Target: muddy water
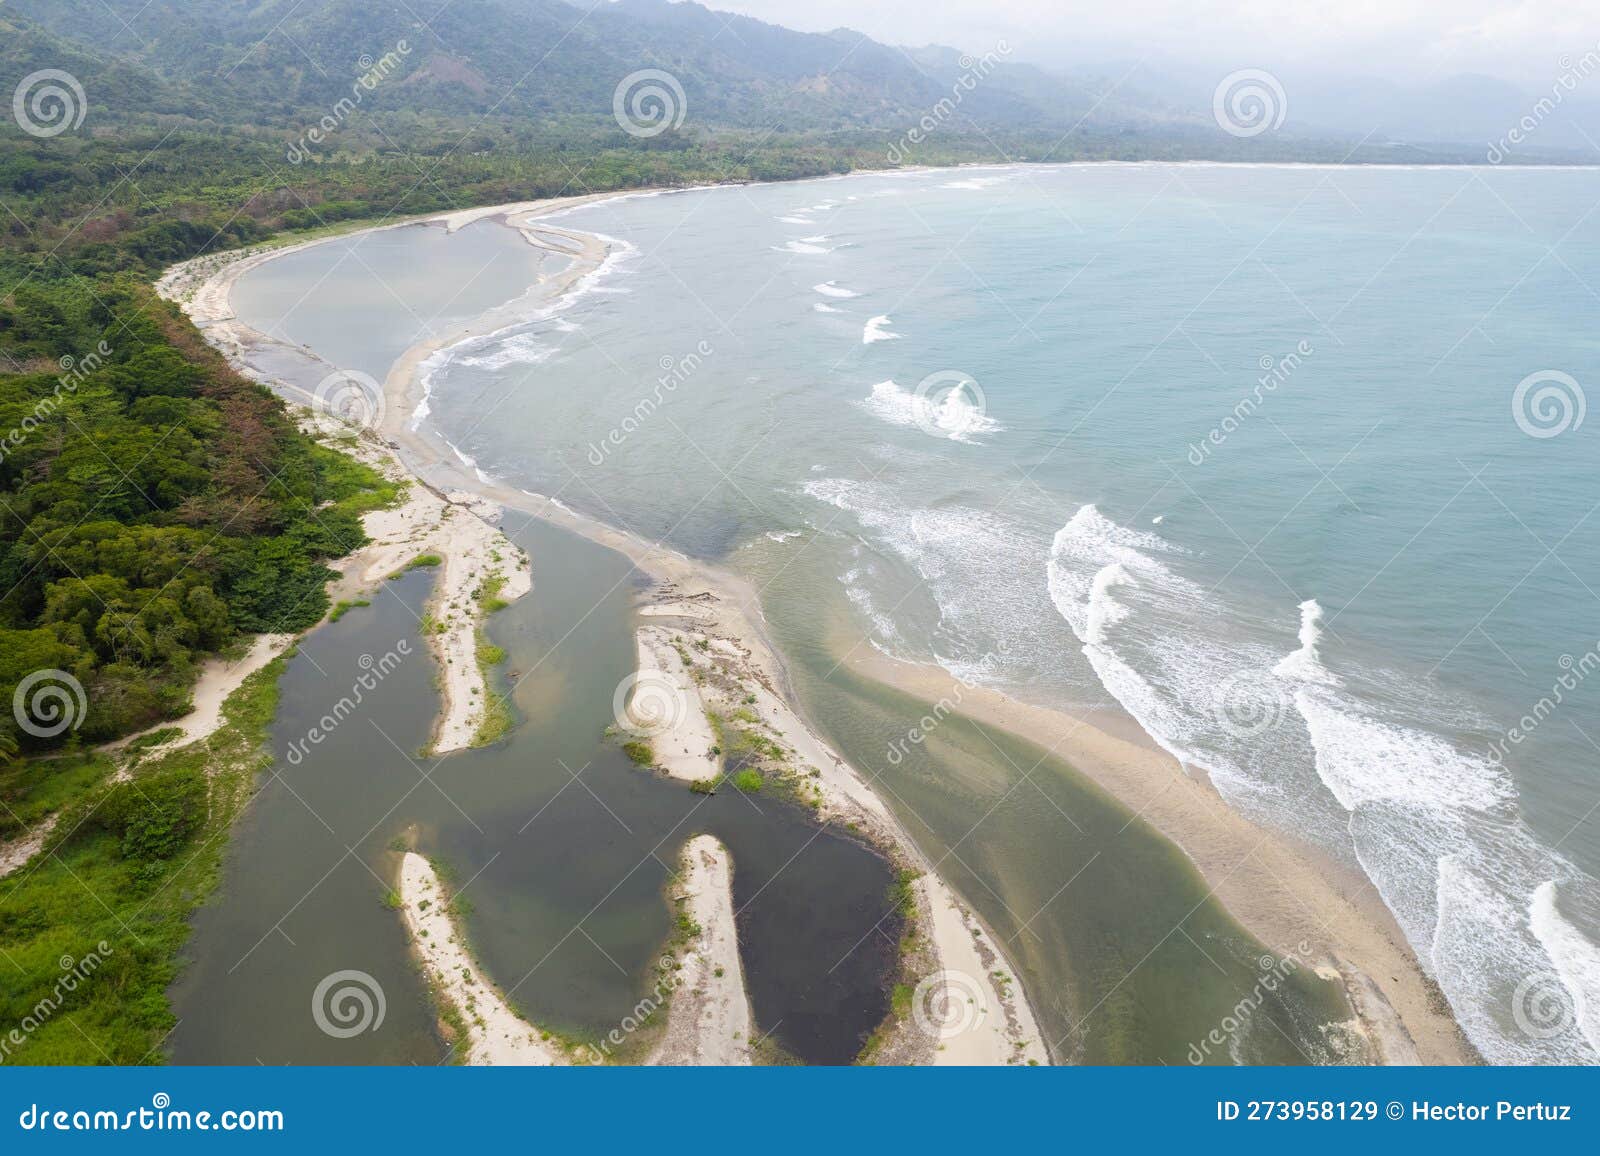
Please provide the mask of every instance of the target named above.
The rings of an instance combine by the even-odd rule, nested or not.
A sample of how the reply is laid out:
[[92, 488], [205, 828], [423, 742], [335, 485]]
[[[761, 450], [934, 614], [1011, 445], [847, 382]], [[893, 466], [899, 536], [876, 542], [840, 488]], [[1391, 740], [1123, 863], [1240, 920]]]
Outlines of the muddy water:
[[[799, 809], [771, 798], [726, 792], [707, 798], [638, 771], [604, 738], [614, 689], [633, 664], [631, 603], [637, 578], [622, 557], [549, 526], [511, 524], [512, 535], [534, 558], [536, 591], [494, 618], [492, 635], [506, 649], [520, 725], [502, 745], [436, 760], [420, 757], [436, 707], [433, 661], [422, 647], [417, 619], [431, 579], [421, 571], [387, 584], [372, 602], [308, 637], [282, 679], [282, 705], [271, 737], [278, 760], [235, 837], [218, 898], [196, 918], [190, 965], [171, 993], [181, 1022], [171, 1039], [172, 1057], [182, 1063], [438, 1063], [447, 1057], [406, 945], [399, 915], [384, 901], [395, 877], [400, 840], [442, 861], [468, 901], [467, 933], [489, 973], [532, 1021], [571, 1036], [597, 1041], [622, 1022], [648, 988], [672, 917], [664, 894], [683, 841], [710, 832], [731, 848], [739, 935], [757, 1030], [784, 1052], [810, 1063], [848, 1063], [886, 1012], [899, 923], [889, 908], [890, 866], [844, 832], [819, 826]], [[313, 996], [325, 978], [343, 970], [365, 973], [343, 982], [383, 991], [383, 1023], [353, 1035], [328, 1034], [314, 1010]], [[393, 668], [319, 744], [304, 742], [311, 728], [369, 672]]]

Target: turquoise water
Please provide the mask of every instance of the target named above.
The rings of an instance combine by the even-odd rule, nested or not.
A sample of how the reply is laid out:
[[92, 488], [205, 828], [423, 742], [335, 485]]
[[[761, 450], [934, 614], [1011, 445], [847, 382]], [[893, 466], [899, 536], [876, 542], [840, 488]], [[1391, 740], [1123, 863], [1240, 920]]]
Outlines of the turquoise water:
[[792, 625], [824, 602], [848, 602], [861, 645], [927, 660], [1049, 705], [1126, 709], [1166, 748], [1209, 774], [1229, 803], [1364, 868], [1485, 1058], [1507, 1062], [1600, 1060], [1600, 679], [1600, 518], [1600, 426], [1581, 421], [1584, 384], [1599, 380], [1600, 174], [1589, 170], [1354, 169], [1143, 165], [1058, 167], [881, 176], [626, 198], [564, 214], [563, 223], [616, 238], [631, 254], [560, 314], [435, 359], [432, 421], [481, 470], [692, 553], [739, 562], [742, 550], [803, 552], [829, 579], [765, 602], [768, 615]]

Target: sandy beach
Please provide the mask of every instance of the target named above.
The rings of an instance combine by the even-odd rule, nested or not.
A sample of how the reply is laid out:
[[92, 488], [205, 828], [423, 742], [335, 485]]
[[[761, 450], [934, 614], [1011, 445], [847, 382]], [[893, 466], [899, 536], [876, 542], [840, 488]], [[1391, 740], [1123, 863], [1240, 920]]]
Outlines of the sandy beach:
[[[994, 691], [968, 691], [962, 712], [1052, 750], [1183, 849], [1228, 911], [1265, 944], [1338, 973], [1377, 1055], [1388, 1062], [1472, 1063], [1473, 1053], [1370, 884], [1317, 854], [1230, 811], [1201, 778], [1190, 777], [1164, 752], [1061, 712], [1020, 703]], [[422, 483], [412, 489], [460, 497], [463, 521], [483, 522], [476, 500], [545, 519], [626, 555], [655, 585], [642, 614], [652, 630], [652, 656], [675, 635], [716, 645], [705, 661], [735, 663], [762, 719], [804, 765], [816, 766], [825, 813], [856, 819], [879, 841], [925, 871], [918, 906], [935, 942], [938, 970], [981, 974], [984, 1009], [970, 1040], [944, 1040], [924, 1053], [943, 1062], [1018, 1062], [1017, 1056], [1044, 1061], [1044, 1048], [1014, 971], [974, 916], [954, 900], [861, 774], [832, 751], [800, 720], [782, 659], [767, 637], [756, 593], [740, 577], [578, 515], [555, 501], [484, 481], [463, 467], [425, 422], [413, 430], [413, 416], [423, 400], [418, 368], [438, 348], [510, 325], [530, 305], [520, 297], [451, 334], [414, 345], [395, 362], [384, 382], [386, 401], [378, 436]], [[162, 290], [182, 302], [213, 341], [239, 365], [252, 342], [263, 339], [233, 316], [227, 291], [242, 271], [287, 249], [190, 262], [163, 277]], [[948, 691], [952, 676], [940, 669], [862, 655], [849, 660], [858, 672], [933, 702]], [[448, 229], [491, 216], [535, 235], [539, 217], [595, 198], [568, 198], [539, 204], [492, 207], [427, 219]], [[561, 293], [600, 268], [607, 255], [603, 241], [552, 229], [576, 246], [576, 257], [541, 293]], [[705, 777], [693, 760], [699, 734], [676, 736], [679, 777]], [[704, 691], [686, 664], [651, 658], [672, 685]], [[462, 665], [460, 651], [449, 651], [446, 669]]]

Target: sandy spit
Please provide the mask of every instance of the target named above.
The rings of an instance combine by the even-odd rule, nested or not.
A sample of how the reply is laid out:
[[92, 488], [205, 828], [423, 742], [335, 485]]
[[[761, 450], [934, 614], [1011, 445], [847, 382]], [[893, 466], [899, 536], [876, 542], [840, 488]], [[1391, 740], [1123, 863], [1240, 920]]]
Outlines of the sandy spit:
[[428, 859], [415, 852], [404, 853], [399, 888], [402, 916], [436, 999], [459, 1010], [468, 1037], [456, 1044], [467, 1064], [485, 1066], [551, 1066], [568, 1062], [559, 1050], [545, 1043], [536, 1029], [510, 1009], [499, 992], [482, 974], [450, 916], [448, 896]]
[[671, 999], [665, 1038], [649, 1063], [663, 1066], [738, 1066], [750, 1064], [753, 1024], [738, 947], [732, 892], [732, 864], [728, 849], [712, 836], [700, 834], [684, 845], [681, 875], [677, 888], [686, 910], [700, 929], [683, 955]]
[[706, 589], [684, 599], [675, 585], [641, 608], [639, 685], [652, 694], [656, 731], [645, 731], [662, 771], [678, 779], [708, 779], [724, 771], [719, 760], [703, 755], [712, 739], [705, 711], [714, 711], [730, 725], [750, 726], [783, 753], [785, 763], [799, 773], [800, 798], [814, 806], [819, 816], [868, 833], [876, 843], [919, 871], [914, 921], [926, 930], [926, 946], [904, 961], [915, 990], [913, 1014], [881, 1049], [883, 1062], [976, 1065], [1049, 1063], [1048, 1051], [1014, 969], [976, 915], [964, 907], [928, 863], [862, 775], [816, 735], [777, 688], [783, 685], [775, 654], [749, 626], [737, 604]]

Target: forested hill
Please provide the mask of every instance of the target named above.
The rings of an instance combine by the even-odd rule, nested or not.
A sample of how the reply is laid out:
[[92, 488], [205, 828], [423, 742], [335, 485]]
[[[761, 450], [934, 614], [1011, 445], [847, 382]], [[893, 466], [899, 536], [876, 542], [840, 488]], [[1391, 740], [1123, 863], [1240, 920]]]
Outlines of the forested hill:
[[[898, 126], [915, 122], [987, 55], [991, 62], [961, 104], [960, 121], [967, 128], [1064, 128], [1088, 120], [1091, 127], [1148, 128], [1179, 118], [1128, 93], [1113, 92], [1110, 79], [1056, 77], [1011, 59], [1012, 50], [997, 43], [909, 52], [846, 30], [811, 35], [686, 3], [649, 0], [572, 4], [559, 0], [455, 0], [432, 11], [384, 0], [270, 0], [249, 4], [199, 0], [10, 0], [5, 10], [53, 38], [125, 69], [85, 89], [102, 120], [173, 111], [173, 95], [192, 95], [191, 116], [243, 124], [288, 124], [350, 95], [351, 84], [376, 61], [405, 44], [404, 67], [371, 95], [374, 108], [423, 119], [485, 114], [498, 121], [535, 116], [550, 125], [593, 125], [611, 117], [613, 92], [621, 78], [644, 67], [667, 70], [682, 84], [692, 124], [705, 128], [780, 128], [786, 131]], [[17, 66], [52, 67], [50, 47], [7, 52]]]

